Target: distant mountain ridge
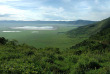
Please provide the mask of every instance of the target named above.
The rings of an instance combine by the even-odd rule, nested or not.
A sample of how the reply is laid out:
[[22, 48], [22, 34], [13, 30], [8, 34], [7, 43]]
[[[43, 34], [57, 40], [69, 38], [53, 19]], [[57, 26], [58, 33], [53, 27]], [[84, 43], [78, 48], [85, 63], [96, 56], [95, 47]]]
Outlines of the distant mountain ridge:
[[12, 20], [8, 21], [6, 20], [2, 20], [4, 21], [0, 21], [0, 23], [9, 22], [24, 22], [22, 23], [26, 22], [30, 22], [39, 23], [46, 24], [44, 23], [54, 24], [52, 23], [59, 24], [72, 24], [75, 25], [73, 24], [78, 25], [84, 25], [91, 24], [97, 21], [82, 20], [70, 21], [39, 21], [41, 20], [35, 21], [16, 21]]
[[92, 24], [98, 21], [94, 21], [84, 20], [77, 20], [72, 23], [77, 24], [83, 24], [87, 25], [88, 24]]
[[100, 31], [104, 29], [106, 29], [110, 27], [110, 17], [108, 18], [103, 20], [99, 22], [97, 22], [93, 24], [91, 24], [84, 26], [79, 27], [75, 29], [73, 29], [67, 32], [68, 35], [70, 35], [70, 37], [80, 36], [84, 37], [85, 36], [89, 36], [95, 34]]

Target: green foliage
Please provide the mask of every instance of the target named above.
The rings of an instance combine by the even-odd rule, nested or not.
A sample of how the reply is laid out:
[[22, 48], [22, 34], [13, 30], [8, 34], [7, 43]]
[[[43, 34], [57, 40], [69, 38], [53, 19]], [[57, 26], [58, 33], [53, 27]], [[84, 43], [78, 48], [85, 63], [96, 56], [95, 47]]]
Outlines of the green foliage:
[[96, 33], [101, 31], [102, 30], [106, 29], [110, 27], [110, 18], [106, 18], [108, 19], [105, 19], [101, 21], [97, 22], [93, 24], [91, 24], [84, 26], [79, 27], [75, 29], [71, 30], [67, 32], [68, 35], [73, 38], [74, 37], [89, 37], [94, 34], [96, 34]]
[[4, 44], [3, 45], [7, 43], [8, 40], [3, 37], [0, 37], [0, 44]]
[[5, 74], [22, 74], [20, 73], [27, 74], [69, 74], [67, 73], [74, 74], [80, 74], [93, 73], [97, 73], [104, 72], [105, 74], [110, 73], [110, 65], [106, 63], [110, 62], [110, 57], [109, 50], [110, 46], [109, 45], [104, 43], [102, 44], [96, 40], [92, 40], [95, 38], [93, 37], [91, 37], [91, 38], [80, 43], [75, 46], [71, 47], [71, 49], [66, 50], [62, 51], [58, 48], [43, 48], [37, 49], [31, 46], [29, 46], [25, 44], [18, 44], [17, 40], [9, 41], [4, 45], [0, 45], [0, 73]]
[[[110, 74], [110, 29], [108, 26], [105, 30], [105, 26], [104, 29], [97, 33], [98, 34], [93, 35], [88, 39], [83, 41], [80, 43], [65, 50], [64, 50], [57, 48], [50, 47], [46, 48], [40, 48], [38, 49], [34, 47], [30, 46], [29, 46], [26, 44], [20, 44], [15, 40], [10, 41], [2, 37], [0, 39], [0, 73], [3, 74], [102, 74]], [[107, 24], [106, 21], [105, 23]], [[90, 26], [93, 27], [95, 26]]]

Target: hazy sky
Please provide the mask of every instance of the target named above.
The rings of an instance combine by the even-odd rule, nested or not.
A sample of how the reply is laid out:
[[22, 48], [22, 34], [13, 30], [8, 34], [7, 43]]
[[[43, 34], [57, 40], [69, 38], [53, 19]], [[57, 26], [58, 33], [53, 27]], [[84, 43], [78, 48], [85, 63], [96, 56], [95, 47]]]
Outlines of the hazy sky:
[[76, 20], [80, 19], [89, 20], [100, 20], [104, 19], [108, 17], [110, 17], [110, 0], [0, 0], [0, 20], [23, 20], [27, 21], [31, 20], [29, 21], [36, 20]]

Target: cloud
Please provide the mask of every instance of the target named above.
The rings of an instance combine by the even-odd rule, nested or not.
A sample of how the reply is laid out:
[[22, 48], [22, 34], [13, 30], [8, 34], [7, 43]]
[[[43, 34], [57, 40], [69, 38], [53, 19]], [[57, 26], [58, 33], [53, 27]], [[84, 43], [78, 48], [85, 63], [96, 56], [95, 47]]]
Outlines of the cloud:
[[14, 1], [22, 1], [20, 0], [0, 0], [0, 3], [3, 3], [11, 1], [11, 2]]
[[11, 6], [7, 5], [0, 5], [0, 11], [1, 9], [0, 14], [1, 15], [6, 15], [10, 14], [10, 17], [5, 18], [7, 17], [1, 17], [1, 20], [23, 20], [25, 21], [28, 20], [26, 21], [31, 20], [37, 20], [37, 18], [42, 19], [43, 17], [42, 18], [42, 13], [41, 13], [37, 11], [26, 10], [15, 8]]
[[0, 15], [0, 17], [9, 17], [11, 15], [9, 14], [2, 14], [4, 15]]
[[82, 11], [86, 10], [86, 11], [91, 9], [91, 5], [86, 1], [81, 1], [83, 2], [79, 2], [79, 5], [76, 5], [75, 8], [79, 10], [84, 10]]
[[6, 17], [3, 19], [2, 17], [2, 20], [8, 19], [7, 20], [11, 19], [9, 20], [15, 20], [13, 19], [17, 20], [15, 19], [21, 19], [18, 17], [21, 17], [23, 21], [24, 18], [25, 20], [25, 15], [24, 15], [27, 11], [19, 9], [17, 9], [7, 5], [0, 5], [0, 11], [1, 9], [0, 14], [0, 15], [9, 15], [10, 14], [10, 18], [9, 16], [6, 18]]
[[10, 14], [10, 16], [6, 18], [7, 17], [3, 17], [0, 19], [5, 20], [22, 20], [26, 21], [31, 20], [51, 20], [51, 18], [49, 19], [50, 18], [45, 18], [45, 16], [48, 16], [46, 15], [51, 16], [58, 16], [62, 17], [60, 16], [63, 12], [64, 14], [64, 9], [62, 7], [56, 8], [49, 6], [51, 7], [48, 7], [44, 6], [46, 7], [42, 6], [37, 8], [34, 8], [34, 10], [26, 10], [15, 8], [11, 6], [7, 5], [0, 5], [0, 11], [1, 9], [0, 15], [6, 15]]
[[71, 2], [73, 0], [61, 0], [64, 2]]
[[[43, 20], [54, 20], [52, 19], [52, 16], [53, 18], [56, 19], [56, 17], [58, 17], [64, 19], [63, 17], [65, 16], [63, 14], [65, 13], [65, 11], [63, 7], [55, 8], [54, 7], [40, 7], [40, 8], [38, 8], [37, 10], [42, 13], [42, 14], [46, 19]], [[63, 15], [63, 16], [62, 16]], [[58, 19], [58, 18], [57, 18]]]
[[[18, 20], [29, 21], [33, 20], [31, 21], [40, 20], [70, 20], [85, 19], [85, 18], [89, 20], [95, 20], [93, 19], [98, 20], [103, 19], [104, 16], [106, 17], [108, 16], [109, 18], [110, 14], [109, 16], [110, 8], [110, 3], [109, 5], [110, 1], [108, 0], [103, 0], [105, 1], [101, 0], [100, 1], [98, 0], [54, 0], [56, 1], [50, 0], [0, 0], [0, 20]], [[95, 15], [98, 13], [100, 13], [100, 15]], [[96, 16], [94, 19], [93, 16]], [[103, 17], [99, 17], [102, 16], [103, 16]]]
[[95, 3], [98, 4], [99, 2], [99, 0], [95, 0]]
[[47, 13], [51, 11], [52, 12], [63, 12], [64, 11], [63, 7], [56, 8], [54, 7], [48, 6], [50, 7], [46, 6], [42, 6], [37, 9], [40, 10], [47, 12]]

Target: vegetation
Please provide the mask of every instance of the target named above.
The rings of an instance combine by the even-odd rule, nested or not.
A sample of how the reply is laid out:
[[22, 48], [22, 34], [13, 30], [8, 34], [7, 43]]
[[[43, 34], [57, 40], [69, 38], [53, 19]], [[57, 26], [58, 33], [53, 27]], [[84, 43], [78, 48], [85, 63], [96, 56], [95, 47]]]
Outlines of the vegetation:
[[[50, 30], [43, 31], [39, 31], [23, 30], [18, 30], [22, 32], [15, 33], [17, 32], [1, 32], [5, 30], [8, 31], [12, 31], [12, 29], [8, 28], [4, 29], [4, 26], [2, 31], [0, 31], [0, 37], [3, 36], [1, 37], [5, 37], [5, 38], [10, 40], [15, 39], [18, 41], [20, 42], [18, 43], [25, 43], [31, 46], [33, 46], [37, 48], [53, 47], [57, 47], [63, 49], [68, 48], [74, 44], [75, 46], [75, 44], [80, 42], [79, 39], [75, 38], [73, 39], [74, 38], [69, 38], [68, 36], [64, 34], [65, 32], [77, 27], [77, 26], [66, 24], [67, 25], [63, 24], [65, 25], [61, 24], [55, 24], [55, 27], [57, 27], [57, 30], [53, 30], [49, 31]], [[18, 21], [17, 27], [18, 26], [20, 25]], [[42, 25], [44, 24], [41, 24], [38, 26]], [[51, 24], [48, 25], [52, 26]], [[29, 24], [25, 23], [28, 25], [29, 25]], [[16, 24], [15, 22], [14, 24]], [[31, 24], [33, 23], [29, 23]], [[9, 23], [8, 25], [10, 25]], [[77, 41], [75, 40], [77, 39]], [[80, 40], [82, 40], [81, 38]], [[1, 30], [1, 27], [0, 29]]]
[[109, 18], [102, 20], [102, 21], [91, 24], [84, 26], [79, 27], [75, 29], [68, 31], [67, 34], [71, 37], [88, 37], [97, 33], [98, 32], [99, 32], [104, 29], [107, 28], [109, 28], [110, 26], [109, 22], [110, 24], [110, 16]]
[[[65, 32], [69, 31], [70, 30], [78, 27], [82, 25], [85, 25], [90, 24], [95, 22], [93, 21], [82, 20], [78, 20], [76, 21], [0, 21], [0, 37], [5, 37], [7, 39], [12, 40], [10, 39], [15, 39], [19, 41], [19, 43], [25, 43], [31, 46], [33, 46], [37, 48], [53, 47], [55, 47], [63, 49], [69, 48], [69, 47], [78, 43], [85, 39], [86, 38], [71, 38], [66, 35], [65, 36]], [[27, 30], [16, 30], [18, 31], [22, 31], [18, 33], [14, 32], [13, 33], [11, 32], [1, 32], [4, 31], [14, 31], [12, 30], [17, 31], [9, 27], [21, 27], [23, 26], [52, 26], [58, 29], [54, 30], [50, 30], [52, 31], [45, 30], [47, 31], [43, 31], [39, 30], [41, 31]]]
[[0, 73], [5, 74], [110, 74], [110, 27], [106, 27], [96, 34], [93, 35], [88, 38], [90, 39], [85, 40], [80, 43], [65, 50], [64, 50], [57, 48], [40, 48], [38, 49], [34, 47], [26, 45], [27, 44], [20, 44], [15, 40], [10, 41], [2, 37], [0, 39]]

